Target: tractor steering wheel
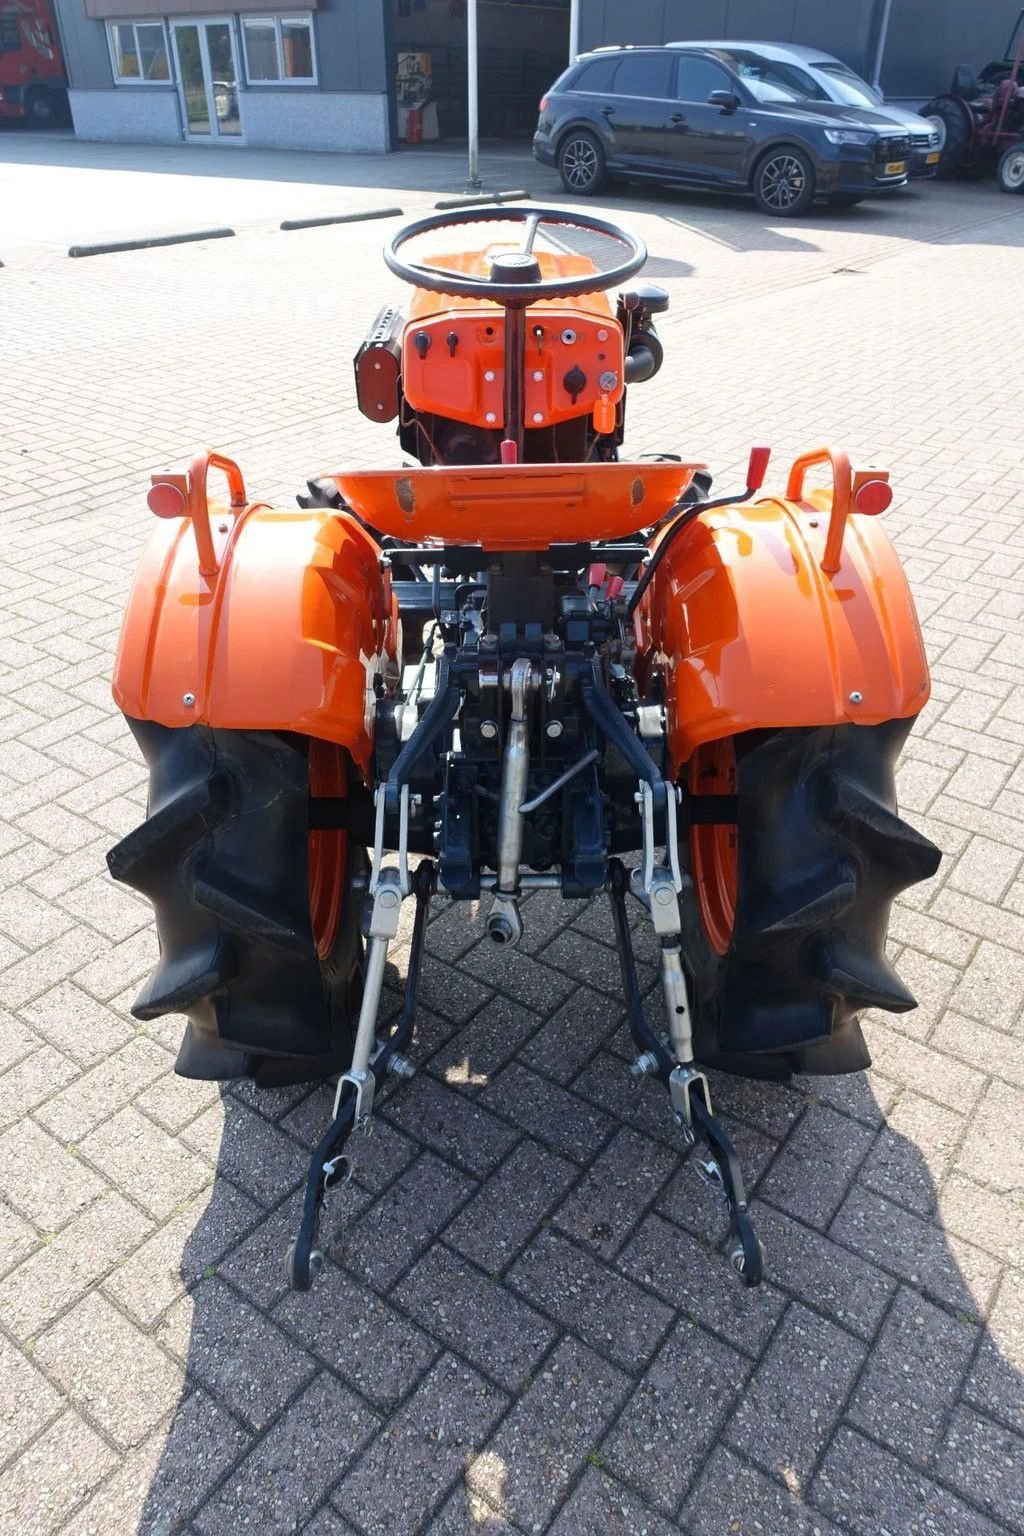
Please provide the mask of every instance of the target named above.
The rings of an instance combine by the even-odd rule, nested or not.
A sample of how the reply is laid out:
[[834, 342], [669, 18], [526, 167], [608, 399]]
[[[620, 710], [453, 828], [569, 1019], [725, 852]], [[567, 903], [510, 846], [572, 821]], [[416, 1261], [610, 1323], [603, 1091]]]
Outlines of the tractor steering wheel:
[[[635, 274], [644, 264], [648, 255], [644, 241], [612, 223], [596, 217], [554, 209], [499, 205], [493, 208], [475, 208], [425, 217], [402, 226], [384, 246], [384, 261], [392, 272], [413, 286], [451, 297], [492, 300], [510, 309], [521, 309], [542, 299], [566, 299], [615, 287]], [[524, 225], [523, 239], [518, 251], [500, 252], [493, 258], [489, 277], [477, 276], [436, 265], [403, 260], [399, 253], [406, 242], [431, 231], [460, 228], [484, 222], [509, 222]], [[543, 279], [533, 247], [539, 229], [550, 224], [602, 236], [624, 247], [628, 254], [619, 264], [604, 271], [579, 276]]]

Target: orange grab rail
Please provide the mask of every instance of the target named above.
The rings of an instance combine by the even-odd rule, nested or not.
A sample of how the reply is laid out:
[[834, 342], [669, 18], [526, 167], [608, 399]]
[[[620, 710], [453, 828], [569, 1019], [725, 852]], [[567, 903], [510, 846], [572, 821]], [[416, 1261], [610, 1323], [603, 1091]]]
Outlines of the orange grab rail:
[[175, 474], [154, 476], [147, 500], [149, 507], [159, 517], [170, 518], [188, 515], [192, 521], [199, 559], [199, 574], [209, 577], [217, 576], [219, 567], [210, 526], [207, 493], [207, 480], [210, 467], [222, 470], [226, 477], [231, 498], [230, 507], [236, 514], [247, 506], [247, 498], [241, 470], [235, 461], [213, 450], [201, 450], [192, 460], [187, 476]]
[[830, 575], [839, 570], [843, 540], [847, 519], [853, 508], [853, 473], [849, 457], [845, 451], [821, 448], [802, 455], [795, 460], [790, 471], [786, 492], [787, 500], [802, 501], [806, 471], [810, 468], [827, 462], [831, 465], [833, 481], [833, 500], [825, 548], [820, 568]]

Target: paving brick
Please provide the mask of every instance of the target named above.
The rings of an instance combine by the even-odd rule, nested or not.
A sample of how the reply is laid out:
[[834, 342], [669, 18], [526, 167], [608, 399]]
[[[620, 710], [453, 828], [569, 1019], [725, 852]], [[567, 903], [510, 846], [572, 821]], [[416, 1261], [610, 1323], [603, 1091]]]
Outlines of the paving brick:
[[0, 1337], [0, 1400], [5, 1404], [3, 1416], [0, 1420], [0, 1465], [4, 1464], [28, 1442], [51, 1420], [56, 1418], [62, 1407], [61, 1396], [20, 1350]]
[[976, 1019], [992, 1028], [1013, 1031], [1024, 1009], [1024, 956], [1004, 946], [983, 940], [964, 971], [963, 978], [952, 995], [951, 1004], [956, 1011]]
[[767, 1271], [771, 1280], [864, 1339], [871, 1341], [898, 1284], [890, 1275], [814, 1230], [756, 1201], [751, 1206], [752, 1219], [767, 1253]]
[[944, 1183], [938, 1203], [937, 1218], [950, 1233], [987, 1251], [998, 1259], [1019, 1269], [1024, 1267], [1024, 1204], [1016, 1193], [995, 1190], [953, 1171]]
[[842, 1202], [857, 1169], [871, 1145], [872, 1135], [867, 1129], [839, 1115], [827, 1106], [810, 1105], [758, 1189], [761, 1197], [808, 1224], [824, 1229]]
[[579, 1533], [599, 1533], [603, 1536], [677, 1536], [679, 1529], [644, 1506], [634, 1494], [603, 1472], [591, 1466], [568, 1500], [550, 1531], [552, 1536], [575, 1536]]
[[535, 1071], [564, 1085], [570, 1081], [605, 1041], [615, 1026], [620, 1010], [605, 996], [579, 985], [572, 994], [543, 1025], [519, 1050], [519, 1059]]
[[976, 1357], [964, 1386], [963, 1395], [970, 1404], [1024, 1435], [1024, 1395], [1021, 1391], [1021, 1383], [1024, 1378], [1024, 1282], [1019, 1275], [1007, 1273], [1004, 1277]]
[[1015, 1531], [1024, 1530], [1024, 1439], [968, 1407], [960, 1406], [955, 1409], [943, 1442], [936, 1454], [935, 1464], [937, 1472], [988, 1513]]
[[[298, 1229], [302, 1211], [302, 1191], [296, 1190], [281, 1206], [260, 1221], [243, 1241], [229, 1250], [218, 1262], [218, 1273], [257, 1306], [268, 1309], [288, 1290], [284, 1256]], [[321, 1224], [321, 1245], [329, 1253], [340, 1251], [337, 1241], [342, 1229], [342, 1213], [348, 1210], [353, 1197], [353, 1186], [337, 1192], [325, 1210]], [[354, 1202], [357, 1210], [363, 1202], [357, 1198]]]
[[938, 1187], [957, 1152], [957, 1145], [968, 1123], [965, 1117], [911, 1093], [905, 1093], [889, 1115], [887, 1124], [875, 1143], [860, 1175], [860, 1183], [922, 1215], [930, 1215], [936, 1208]]
[[125, 1457], [118, 1468], [63, 1529], [60, 1536], [110, 1536], [123, 1532], [138, 1536], [162, 1536], [171, 1531], [178, 1532], [199, 1507], [210, 1490], [246, 1448], [251, 1437], [201, 1390], [192, 1392], [178, 1407], [168, 1429], [158, 1429], [146, 1442]]
[[37, 1249], [5, 1279], [0, 1292], [0, 1321], [22, 1341], [34, 1335], [87, 1290], [146, 1235], [151, 1225], [139, 1210], [114, 1191], [101, 1197], [71, 1222], [52, 1241]]
[[919, 1042], [911, 1041], [884, 1026], [877, 1026], [866, 1020], [865, 1032], [874, 1063], [881, 1072], [904, 1088], [928, 1097], [956, 1112], [966, 1112], [979, 1097], [984, 1086], [984, 1077], [974, 1069], [960, 1065], [951, 1071], [949, 1058]]
[[[48, 1536], [59, 1528], [78, 1502], [84, 1498], [117, 1462], [114, 1453], [79, 1416], [69, 1409], [0, 1477], [0, 1528], [24, 1536]], [[55, 1468], [59, 1468], [60, 1476], [54, 1477]]]
[[506, 1390], [516, 1390], [556, 1338], [554, 1327], [504, 1286], [485, 1276], [481, 1271], [440, 1244], [435, 1244], [396, 1288], [394, 1294], [426, 1330], [456, 1350]]
[[501, 1490], [504, 1510], [515, 1524], [529, 1531], [545, 1525], [557, 1509], [574, 1478], [597, 1447], [606, 1428], [629, 1391], [629, 1379], [577, 1341], [568, 1339], [554, 1353], [513, 1407], [492, 1439], [468, 1467], [467, 1484], [487, 1494], [496, 1484]]
[[384, 1115], [406, 1135], [458, 1164], [476, 1177], [481, 1177], [492, 1171], [519, 1137], [513, 1128], [443, 1083], [421, 1074], [389, 1102]]
[[850, 1429], [841, 1429], [826, 1455], [810, 1494], [811, 1502], [858, 1536], [968, 1536], [996, 1536], [998, 1527], [919, 1470], [914, 1469]]
[[536, 957], [507, 946], [501, 949], [489, 944], [469, 951], [460, 961], [460, 969], [471, 973], [489, 988], [499, 989], [505, 995], [540, 1014], [548, 1013], [573, 992], [575, 981], [553, 966], [546, 965]]
[[397, 1530], [416, 1530], [452, 1482], [467, 1465], [475, 1447], [481, 1444], [507, 1403], [503, 1396], [474, 1372], [447, 1354], [438, 1362], [335, 1492], [333, 1501], [342, 1515], [354, 1521], [370, 1536], [392, 1536]]
[[247, 1529], [260, 1532], [260, 1536], [283, 1536], [296, 1530], [318, 1507], [331, 1485], [362, 1448], [377, 1425], [375, 1417], [344, 1387], [322, 1372], [265, 1435], [201, 1510], [194, 1523], [203, 1536], [230, 1536]]
[[491, 1274], [500, 1271], [514, 1258], [578, 1174], [578, 1170], [546, 1149], [527, 1139], [518, 1144], [503, 1163], [479, 1189], [445, 1230], [445, 1239]]
[[[443, 1506], [440, 1512], [426, 1527], [427, 1536], [518, 1536], [515, 1527], [480, 1492], [469, 1489], [464, 1482], [459, 1484]], [[504, 1482], [505, 1468], [497, 1463], [494, 1468], [494, 1484], [500, 1500], [500, 1490]]]
[[[719, 1447], [712, 1454], [685, 1507], [687, 1527], [696, 1536], [839, 1536], [839, 1528], [805, 1503], [799, 1491], [768, 1478], [724, 1447]], [[873, 1536], [882, 1536], [877, 1527]]]
[[542, 1231], [507, 1272], [508, 1285], [620, 1365], [641, 1368], [661, 1339], [672, 1318], [669, 1308], [553, 1231]]
[[507, 1115], [531, 1135], [550, 1146], [555, 1152], [579, 1162], [587, 1161], [607, 1139], [612, 1129], [612, 1122], [585, 1100], [513, 1062], [503, 1070], [481, 1094], [482, 1101]]
[[871, 1193], [856, 1186], [835, 1219], [829, 1235], [922, 1291], [940, 1303], [973, 1315], [984, 1312], [992, 1295], [1000, 1271], [996, 1262], [974, 1245], [946, 1235], [932, 1224]]
[[726, 1259], [689, 1233], [684, 1232], [654, 1213], [644, 1220], [619, 1257], [618, 1268], [745, 1353], [754, 1357], [760, 1353], [784, 1307], [784, 1298], [769, 1284], [763, 1284], [752, 1292], [740, 1286]]
[[226, 1180], [220, 1180], [199, 1194], [116, 1267], [104, 1282], [103, 1291], [146, 1328], [150, 1328], [170, 1305], [254, 1225], [260, 1213], [259, 1208]]
[[183, 1130], [182, 1140], [215, 1164], [219, 1175], [227, 1176], [253, 1199], [267, 1207], [275, 1206], [305, 1177], [308, 1167], [308, 1154], [280, 1130], [252, 1111], [226, 1096]]
[[928, 1463], [978, 1342], [978, 1328], [954, 1318], [912, 1292], [901, 1287], [852, 1399], [847, 1416], [852, 1424], [914, 1462]]
[[4, 1202], [0, 1201], [0, 1273], [4, 1273], [13, 1268], [27, 1256], [38, 1243], [38, 1235], [29, 1223], [7, 1206]]
[[540, 1015], [506, 999], [496, 997], [476, 1018], [457, 1033], [431, 1060], [430, 1069], [450, 1087], [470, 1091], [486, 1086], [494, 1075], [537, 1030], [541, 1022]]
[[933, 1041], [936, 1048], [947, 1052], [961, 1061], [967, 1061], [995, 1076], [1024, 1089], [1024, 1035], [1010, 1036], [948, 1010], [934, 1032]]
[[166, 1218], [180, 1202], [191, 1197], [212, 1180], [212, 1169], [177, 1140], [167, 1135], [130, 1105], [107, 1120], [83, 1139], [79, 1146], [80, 1153], [156, 1219]]
[[677, 1165], [678, 1159], [666, 1148], [655, 1146], [629, 1129], [620, 1130], [596, 1158], [581, 1181], [558, 1209], [553, 1219], [555, 1225], [606, 1259], [617, 1253]]
[[41, 1045], [0, 1077], [0, 1129], [15, 1124], [24, 1115], [44, 1101], [49, 1095], [73, 1079], [78, 1074], [75, 1064], [48, 1045]]
[[88, 1295], [41, 1336], [35, 1344], [34, 1357], [69, 1396], [75, 1406], [95, 1422], [123, 1449], [138, 1444], [179, 1401], [184, 1374], [149, 1340], [98, 1294]]
[[70, 982], [64, 982], [22, 1007], [21, 1012], [34, 1028], [64, 1055], [75, 1061], [80, 1067], [87, 1068], [126, 1042], [134, 1032], [132, 1026], [114, 1015], [108, 1009]]
[[622, 1480], [638, 1488], [649, 1504], [671, 1518], [720, 1432], [750, 1373], [750, 1363], [724, 1343], [685, 1319], [674, 1328], [651, 1363], [600, 1450], [607, 1465]]
[[1024, 1091], [999, 1082], [993, 1082], [988, 1088], [973, 1117], [970, 1132], [960, 1148], [956, 1166], [969, 1176], [1012, 1194], [1018, 1199], [1024, 1194], [1024, 1142], [1020, 1136], [1013, 1134], [1011, 1128], [1024, 1125]]
[[949, 882], [958, 889], [981, 900], [999, 901], [1017, 873], [1024, 858], [1019, 850], [977, 835], [972, 838], [949, 875]]
[[107, 1189], [107, 1185], [101, 1177], [29, 1119], [0, 1135], [0, 1191], [11, 1205], [44, 1233], [53, 1233]]
[[137, 1036], [130, 1039], [117, 1051], [55, 1095], [37, 1111], [37, 1119], [56, 1136], [67, 1142], [78, 1142], [110, 1115], [130, 1101], [148, 1085], [172, 1070], [172, 1060], [160, 1046], [144, 1036]]
[[345, 1266], [375, 1287], [386, 1289], [431, 1242], [434, 1234], [466, 1199], [475, 1187], [468, 1177], [426, 1152], [409, 1167], [391, 1187], [352, 1224], [347, 1236], [344, 1253]]
[[442, 1346], [373, 1292], [329, 1261], [318, 1279], [313, 1296], [287, 1291], [273, 1311], [274, 1320], [289, 1332], [377, 1407], [387, 1412], [403, 1399], [442, 1351]]

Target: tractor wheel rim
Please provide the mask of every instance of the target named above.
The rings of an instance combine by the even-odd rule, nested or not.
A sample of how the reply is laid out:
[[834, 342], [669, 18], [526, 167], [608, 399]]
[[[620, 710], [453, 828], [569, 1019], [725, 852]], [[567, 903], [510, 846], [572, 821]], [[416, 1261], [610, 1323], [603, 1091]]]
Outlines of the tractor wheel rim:
[[[709, 944], [717, 954], [724, 955], [729, 947], [735, 920], [738, 873], [737, 826], [727, 823], [694, 825], [690, 831], [691, 868], [702, 927]], [[736, 764], [734, 744], [730, 737], [706, 744], [697, 749], [689, 765], [689, 788], [692, 793], [734, 795], [736, 791]]]
[[1024, 148], [1012, 153], [1004, 163], [1003, 174], [1003, 182], [1013, 190], [1019, 190], [1024, 184]]
[[929, 122], [939, 135], [939, 143], [938, 147], [940, 151], [944, 146], [948, 131], [945, 119], [938, 115], [934, 114], [925, 119]]
[[566, 179], [571, 186], [581, 188], [590, 184], [596, 174], [597, 166], [597, 155], [592, 145], [585, 140], [570, 141], [563, 154], [563, 169]]
[[774, 209], [781, 211], [791, 208], [803, 193], [806, 183], [806, 177], [801, 163], [792, 156], [777, 156], [767, 162], [761, 173], [761, 190], [765, 201]]
[[[347, 835], [344, 830], [318, 830], [309, 832], [308, 844], [310, 917], [314, 939], [321, 960], [327, 959], [334, 945], [345, 896], [347, 865]], [[319, 796], [344, 797], [347, 793], [347, 777], [344, 751], [334, 744], [314, 738], [309, 743], [309, 781], [311, 794]]]

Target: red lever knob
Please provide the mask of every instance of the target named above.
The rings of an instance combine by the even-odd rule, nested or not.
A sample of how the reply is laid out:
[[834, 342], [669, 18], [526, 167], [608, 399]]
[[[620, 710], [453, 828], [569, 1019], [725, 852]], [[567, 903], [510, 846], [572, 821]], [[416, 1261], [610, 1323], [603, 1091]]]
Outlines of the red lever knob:
[[753, 446], [750, 453], [746, 483], [748, 490], [759, 490], [763, 485], [772, 449], [768, 446]]
[[159, 482], [152, 486], [147, 495], [147, 503], [151, 511], [158, 517], [169, 519], [184, 516], [186, 509], [186, 498], [181, 489], [171, 483]]

